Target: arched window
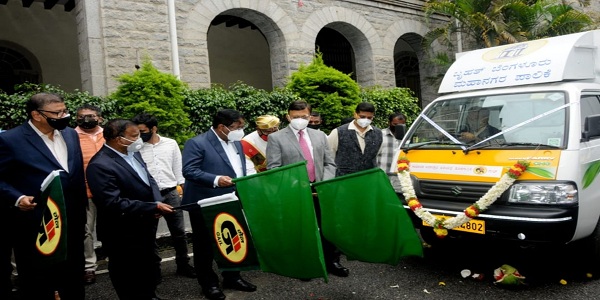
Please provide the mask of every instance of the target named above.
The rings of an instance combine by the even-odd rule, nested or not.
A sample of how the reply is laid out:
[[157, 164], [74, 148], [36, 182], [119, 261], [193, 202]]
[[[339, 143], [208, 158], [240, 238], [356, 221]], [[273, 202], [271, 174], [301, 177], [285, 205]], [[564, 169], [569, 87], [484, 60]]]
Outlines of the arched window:
[[40, 75], [38, 71], [34, 69], [31, 62], [22, 53], [8, 47], [0, 46], [0, 89], [8, 94], [13, 94], [15, 85], [27, 82], [34, 83], [40, 83]]

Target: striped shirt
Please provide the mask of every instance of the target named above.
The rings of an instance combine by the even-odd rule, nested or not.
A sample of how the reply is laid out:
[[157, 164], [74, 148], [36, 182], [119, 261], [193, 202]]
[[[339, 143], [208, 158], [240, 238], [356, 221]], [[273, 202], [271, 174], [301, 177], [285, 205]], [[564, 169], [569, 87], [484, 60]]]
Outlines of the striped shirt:
[[175, 140], [168, 138], [159, 136], [159, 142], [155, 144], [148, 143], [146, 142], [140, 150], [140, 152], [149, 172], [155, 180], [160, 190], [171, 188], [184, 183], [185, 180], [182, 174], [182, 157], [180, 148]]
[[400, 144], [400, 141], [396, 139], [388, 127], [384, 129], [382, 129], [383, 141], [380, 152], [377, 156], [377, 165], [389, 175], [396, 175], [390, 173], [390, 168], [396, 160], [395, 154]]

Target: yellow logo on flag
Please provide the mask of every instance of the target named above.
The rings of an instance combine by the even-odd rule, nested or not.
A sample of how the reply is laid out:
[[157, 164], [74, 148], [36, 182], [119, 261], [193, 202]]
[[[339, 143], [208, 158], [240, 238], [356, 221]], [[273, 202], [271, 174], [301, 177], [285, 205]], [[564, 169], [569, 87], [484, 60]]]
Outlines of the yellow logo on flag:
[[246, 235], [242, 227], [235, 217], [227, 213], [221, 213], [215, 216], [213, 230], [216, 243], [223, 257], [233, 263], [237, 263], [241, 262], [245, 259], [248, 252], [248, 247], [246, 239]]
[[47, 202], [47, 207], [44, 211], [36, 240], [36, 247], [41, 254], [46, 255], [52, 255], [58, 247], [62, 232], [62, 217], [59, 209], [55, 201], [49, 196]]

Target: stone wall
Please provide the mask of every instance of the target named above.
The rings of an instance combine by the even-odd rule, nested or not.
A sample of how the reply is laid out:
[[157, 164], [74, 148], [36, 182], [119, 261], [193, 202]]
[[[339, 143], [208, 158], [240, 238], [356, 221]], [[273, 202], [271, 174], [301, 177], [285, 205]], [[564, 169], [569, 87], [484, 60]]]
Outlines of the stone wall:
[[[314, 54], [314, 45], [318, 32], [326, 26], [336, 30], [347, 38], [355, 51], [357, 80], [361, 86], [381, 85], [387, 87], [394, 86], [394, 45], [402, 35], [412, 33], [422, 36], [428, 31], [422, 12], [423, 1], [397, 1], [385, 0], [377, 1], [355, 0], [339, 1], [317, 0], [302, 0], [304, 5], [299, 6], [297, 0], [190, 0], [175, 2], [181, 79], [194, 88], [210, 86], [210, 73], [208, 55], [207, 34], [211, 21], [221, 13], [241, 17], [257, 25], [265, 37], [270, 48], [272, 81], [274, 86], [283, 86], [287, 81], [288, 76], [302, 64], [310, 62]], [[171, 73], [171, 57], [167, 2], [163, 0], [108, 0], [100, 2], [97, 13], [96, 24], [90, 24], [89, 12], [84, 19], [84, 12], [78, 14], [78, 23], [90, 28], [96, 27], [101, 29], [99, 39], [80, 38], [80, 49], [102, 48], [89, 52], [89, 57], [82, 60], [89, 61], [88, 75], [84, 73], [84, 82], [90, 82], [94, 85], [105, 85], [106, 93], [113, 92], [117, 85], [116, 77], [121, 74], [131, 72], [143, 57], [149, 57], [157, 68]], [[105, 84], [93, 76], [94, 69], [98, 75], [101, 69], [105, 70]], [[423, 86], [424, 94], [428, 94], [429, 87]], [[100, 50], [104, 55], [94, 56]], [[97, 93], [103, 88], [93, 89]]]

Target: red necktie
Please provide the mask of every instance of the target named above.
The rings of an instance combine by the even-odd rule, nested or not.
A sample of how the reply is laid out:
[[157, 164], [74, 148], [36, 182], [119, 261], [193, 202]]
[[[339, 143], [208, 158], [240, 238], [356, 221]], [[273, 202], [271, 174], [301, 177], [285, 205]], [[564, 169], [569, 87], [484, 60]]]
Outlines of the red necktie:
[[302, 129], [299, 132], [299, 144], [301, 149], [303, 153], [304, 158], [307, 160], [307, 169], [310, 182], [314, 182], [316, 178], [315, 177], [315, 170], [314, 161], [311, 154], [309, 147], [306, 141], [303, 137], [304, 133]]

